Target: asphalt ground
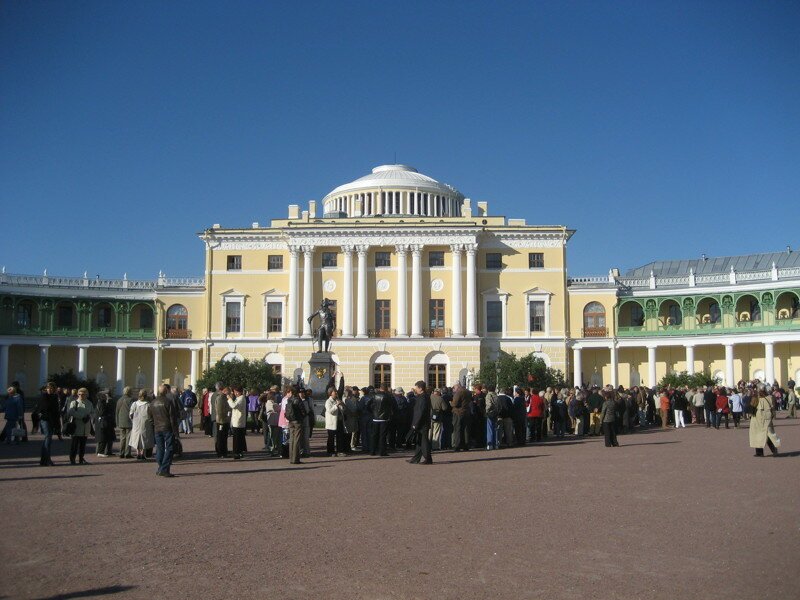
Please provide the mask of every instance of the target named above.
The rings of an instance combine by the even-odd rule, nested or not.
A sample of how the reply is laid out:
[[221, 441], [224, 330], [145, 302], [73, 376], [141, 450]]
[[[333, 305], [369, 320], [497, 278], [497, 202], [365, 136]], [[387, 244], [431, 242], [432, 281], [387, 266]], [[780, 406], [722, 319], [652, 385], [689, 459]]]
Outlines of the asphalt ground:
[[197, 433], [182, 438], [186, 455], [173, 465], [174, 479], [155, 477], [155, 463], [95, 457], [91, 438], [85, 467], [67, 464], [68, 441], [54, 443], [55, 467], [38, 467], [40, 435], [19, 446], [0, 445], [0, 513], [4, 525], [0, 541], [0, 598], [224, 598], [469, 599], [498, 598], [711, 599], [800, 598], [800, 419], [775, 421], [783, 443], [779, 457], [753, 458], [747, 430], [655, 429], [620, 437], [621, 447], [606, 449], [601, 438], [555, 440], [510, 450], [435, 453], [433, 466], [408, 465], [405, 452], [386, 457], [325, 458], [322, 433], [313, 436], [314, 456], [297, 467], [282, 459], [264, 457], [260, 435], [248, 435], [249, 456], [239, 461], [213, 458], [213, 440]]

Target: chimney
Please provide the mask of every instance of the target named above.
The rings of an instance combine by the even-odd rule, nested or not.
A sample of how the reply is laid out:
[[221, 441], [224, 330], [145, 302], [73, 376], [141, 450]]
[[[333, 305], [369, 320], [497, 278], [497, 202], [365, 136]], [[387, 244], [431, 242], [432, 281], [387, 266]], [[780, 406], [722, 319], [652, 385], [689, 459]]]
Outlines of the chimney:
[[314, 200], [310, 200], [309, 203], [309, 208], [308, 212], [309, 216], [312, 220], [316, 218], [316, 201]]
[[288, 211], [288, 218], [291, 220], [300, 218], [300, 209], [299, 205], [295, 204], [290, 204]]
[[462, 216], [467, 218], [471, 218], [472, 214], [471, 199], [465, 197], [462, 204]]
[[487, 216], [488, 214], [488, 202], [486, 201], [479, 201], [477, 202], [478, 212], [478, 216]]

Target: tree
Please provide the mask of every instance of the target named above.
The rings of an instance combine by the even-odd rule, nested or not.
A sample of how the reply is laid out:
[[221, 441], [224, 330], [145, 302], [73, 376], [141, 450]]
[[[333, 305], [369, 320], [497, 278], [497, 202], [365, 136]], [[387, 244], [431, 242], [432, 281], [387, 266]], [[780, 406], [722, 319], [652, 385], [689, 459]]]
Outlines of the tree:
[[697, 373], [690, 375], [685, 371], [678, 373], [673, 372], [666, 375], [659, 381], [658, 386], [660, 388], [670, 386], [674, 388], [687, 386], [690, 388], [697, 388], [703, 386], [713, 386], [719, 384], [719, 379], [714, 378], [706, 373]]
[[68, 390], [77, 389], [84, 387], [89, 391], [89, 399], [94, 400], [99, 389], [98, 385], [94, 379], [81, 379], [70, 369], [65, 372], [51, 374], [48, 381], [53, 382], [57, 388], [68, 389]]
[[280, 384], [280, 376], [275, 373], [270, 365], [262, 361], [251, 361], [246, 360], [219, 361], [209, 369], [203, 372], [197, 383], [199, 389], [205, 388], [212, 389], [216, 382], [222, 382], [225, 386], [241, 385], [244, 390], [256, 389], [260, 392], [266, 390], [273, 385]]
[[482, 363], [478, 375], [478, 382], [489, 385], [495, 385], [499, 387], [506, 387], [515, 385], [535, 387], [539, 390], [549, 387], [565, 386], [564, 374], [559, 370], [548, 367], [544, 360], [532, 353], [518, 359], [516, 355], [507, 353], [501, 351], [498, 361], [487, 361]]

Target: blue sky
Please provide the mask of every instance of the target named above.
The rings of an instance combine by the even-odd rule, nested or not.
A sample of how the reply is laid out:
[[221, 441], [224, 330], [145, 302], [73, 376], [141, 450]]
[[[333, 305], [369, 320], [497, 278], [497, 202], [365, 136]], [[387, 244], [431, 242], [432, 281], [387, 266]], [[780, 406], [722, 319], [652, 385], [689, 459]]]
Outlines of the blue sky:
[[210, 225], [243, 226], [285, 216], [287, 204], [322, 198], [330, 189], [395, 159], [455, 187], [474, 200], [489, 200], [491, 213], [526, 218], [530, 224], [566, 224], [578, 230], [569, 247], [570, 274], [606, 274], [609, 267], [630, 268], [651, 260], [770, 251], [800, 244], [800, 2], [711, 2], [238, 2], [4, 2], [0, 4], [0, 202], [5, 226], [0, 261], [11, 272], [119, 276], [154, 278], [160, 268], [172, 276], [203, 273], [203, 248], [195, 233]]

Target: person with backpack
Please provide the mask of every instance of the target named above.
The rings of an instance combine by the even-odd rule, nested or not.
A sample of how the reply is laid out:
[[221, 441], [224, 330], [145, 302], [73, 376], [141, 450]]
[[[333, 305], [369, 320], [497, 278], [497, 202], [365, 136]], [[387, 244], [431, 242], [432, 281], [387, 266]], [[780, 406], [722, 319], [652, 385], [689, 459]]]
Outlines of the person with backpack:
[[514, 444], [514, 435], [513, 402], [511, 396], [512, 388], [505, 388], [502, 394], [497, 396], [498, 412], [498, 423], [501, 427], [502, 431], [498, 433], [498, 443], [502, 435], [503, 443], [497, 445], [507, 448], [511, 448]]
[[300, 452], [303, 434], [303, 425], [307, 422], [308, 414], [306, 404], [300, 394], [300, 389], [296, 385], [291, 387], [291, 393], [287, 401], [285, 409], [285, 417], [288, 423], [289, 435], [289, 454], [290, 464], [302, 464], [300, 460]]
[[497, 432], [498, 416], [499, 412], [498, 408], [497, 395], [494, 390], [494, 385], [488, 387], [488, 390], [485, 396], [486, 439], [487, 444], [486, 447], [487, 450], [495, 450], [498, 446]]
[[180, 402], [184, 410], [184, 417], [181, 422], [181, 430], [187, 434], [193, 433], [193, 416], [194, 410], [198, 403], [197, 397], [193, 390], [192, 385], [188, 385], [180, 397]]

